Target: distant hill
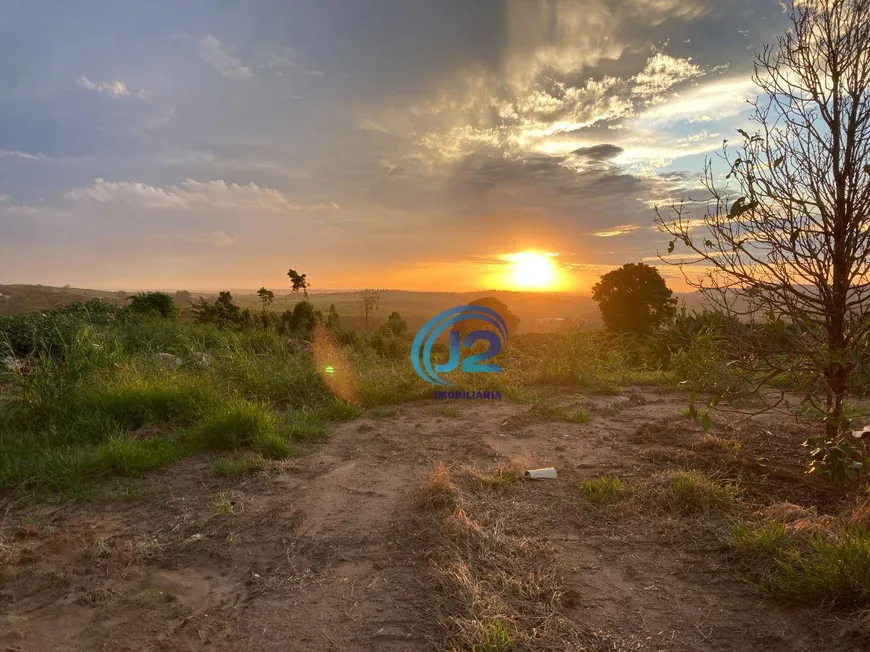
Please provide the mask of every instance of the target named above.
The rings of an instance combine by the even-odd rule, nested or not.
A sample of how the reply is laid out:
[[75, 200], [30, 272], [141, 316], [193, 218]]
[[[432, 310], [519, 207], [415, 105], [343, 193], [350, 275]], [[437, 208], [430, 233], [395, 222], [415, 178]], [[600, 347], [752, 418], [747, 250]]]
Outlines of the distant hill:
[[69, 286], [57, 287], [38, 285], [0, 285], [0, 315], [13, 315], [49, 309], [97, 297], [107, 301], [121, 303], [128, 294], [115, 292], [75, 288]]
[[[558, 330], [563, 327], [565, 319], [580, 320], [585, 328], [596, 329], [603, 327], [596, 303], [588, 295], [532, 292], [486, 291], [460, 293], [452, 292], [423, 292], [388, 290], [377, 290], [380, 298], [373, 320], [374, 325], [382, 323], [392, 311], [399, 312], [413, 331], [438, 312], [453, 306], [465, 304], [485, 296], [494, 297], [504, 302], [520, 319], [519, 332], [544, 332]], [[96, 297], [116, 303], [122, 303], [131, 293], [36, 285], [0, 285], [0, 315], [18, 314], [48, 309]], [[326, 313], [331, 305], [335, 305], [344, 326], [362, 328], [365, 320], [361, 294], [355, 291], [321, 291], [310, 293], [310, 299], [315, 308]], [[260, 311], [262, 305], [254, 290], [233, 290], [234, 301], [242, 307]], [[277, 291], [271, 310], [280, 312], [292, 308], [302, 297], [285, 290]], [[675, 294], [689, 311], [702, 309], [701, 297], [696, 293]], [[190, 291], [193, 300], [200, 296], [210, 299], [216, 299], [218, 292]]]

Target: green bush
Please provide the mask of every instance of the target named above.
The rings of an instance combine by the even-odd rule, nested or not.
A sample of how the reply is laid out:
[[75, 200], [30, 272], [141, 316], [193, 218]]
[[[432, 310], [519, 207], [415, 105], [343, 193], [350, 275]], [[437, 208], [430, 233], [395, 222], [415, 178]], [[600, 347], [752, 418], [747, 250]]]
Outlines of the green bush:
[[132, 314], [145, 318], [177, 319], [179, 316], [179, 309], [171, 295], [161, 292], [140, 292], [133, 296], [128, 298], [129, 304], [129, 309]]

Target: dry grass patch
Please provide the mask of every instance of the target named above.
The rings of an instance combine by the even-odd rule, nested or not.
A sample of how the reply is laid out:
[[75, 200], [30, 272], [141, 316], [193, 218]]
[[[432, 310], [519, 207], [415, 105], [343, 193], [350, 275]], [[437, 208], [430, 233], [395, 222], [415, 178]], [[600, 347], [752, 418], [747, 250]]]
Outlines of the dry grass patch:
[[693, 441], [692, 446], [693, 450], [699, 452], [711, 452], [729, 455], [736, 455], [741, 451], [742, 447], [741, 443], [735, 440], [721, 437], [713, 434], [705, 433]]
[[450, 507], [454, 507], [458, 504], [459, 490], [454, 481], [449, 470], [443, 464], [438, 464], [422, 485], [417, 505], [427, 509]]
[[[435, 522], [426, 531], [434, 533], [427, 556], [431, 564], [435, 611], [446, 633], [445, 649], [495, 652], [510, 650], [574, 649], [595, 650], [610, 649], [600, 637], [572, 620], [563, 610], [563, 587], [553, 552], [542, 540], [531, 534], [536, 529], [529, 519], [540, 508], [515, 499], [506, 499], [505, 493], [490, 489], [520, 482], [521, 478], [502, 468], [488, 475], [473, 468], [452, 472], [440, 465], [423, 488], [422, 504], [447, 505], [447, 496], [453, 503], [450, 510], [430, 513]], [[488, 484], [484, 478], [497, 479]]]

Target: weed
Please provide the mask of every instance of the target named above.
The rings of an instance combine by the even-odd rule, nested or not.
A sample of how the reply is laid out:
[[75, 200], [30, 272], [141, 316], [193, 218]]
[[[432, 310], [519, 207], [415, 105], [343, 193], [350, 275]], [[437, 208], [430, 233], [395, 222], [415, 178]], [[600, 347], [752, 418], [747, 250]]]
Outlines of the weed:
[[604, 505], [616, 503], [630, 496], [631, 494], [631, 489], [622, 479], [617, 476], [597, 476], [599, 477], [582, 480], [581, 489], [586, 499], [591, 503]]
[[512, 646], [512, 642], [509, 633], [503, 623], [500, 620], [496, 619], [486, 624], [486, 626], [481, 628], [478, 635], [478, 641], [472, 648], [473, 652], [508, 652]]
[[485, 486], [494, 489], [504, 489], [519, 482], [522, 478], [522, 472], [515, 468], [501, 467], [492, 475], [480, 476], [480, 482]]
[[216, 516], [226, 517], [235, 515], [235, 502], [230, 494], [225, 492], [221, 492], [214, 502], [213, 505], [214, 511]]

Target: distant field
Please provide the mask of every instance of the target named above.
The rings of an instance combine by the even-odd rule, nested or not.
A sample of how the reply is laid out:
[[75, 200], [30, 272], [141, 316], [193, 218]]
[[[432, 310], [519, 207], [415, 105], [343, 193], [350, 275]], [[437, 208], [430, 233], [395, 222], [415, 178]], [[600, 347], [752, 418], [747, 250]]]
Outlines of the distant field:
[[[376, 325], [382, 323], [391, 312], [398, 311], [411, 329], [417, 328], [439, 311], [486, 296], [495, 297], [503, 301], [521, 320], [518, 332], [546, 332], [558, 330], [564, 318], [580, 318], [586, 328], [599, 329], [602, 325], [597, 306], [589, 295], [577, 295], [498, 291], [462, 293], [442, 292], [420, 292], [381, 290], [378, 308], [372, 321]], [[131, 292], [120, 291], [116, 292], [66, 287], [56, 287], [36, 285], [0, 285], [0, 315], [12, 315], [48, 309], [96, 297], [121, 304]], [[336, 292], [311, 293], [311, 300], [315, 308], [325, 312], [334, 304], [345, 326], [359, 328], [364, 324], [363, 302], [359, 292], [342, 291]], [[235, 301], [241, 308], [261, 309], [261, 303], [254, 290], [232, 290]], [[291, 308], [302, 298], [287, 291], [278, 290], [271, 310], [281, 312]], [[701, 301], [697, 294], [676, 295], [691, 309], [700, 309]], [[217, 292], [190, 290], [194, 300], [199, 296], [216, 298]]]

